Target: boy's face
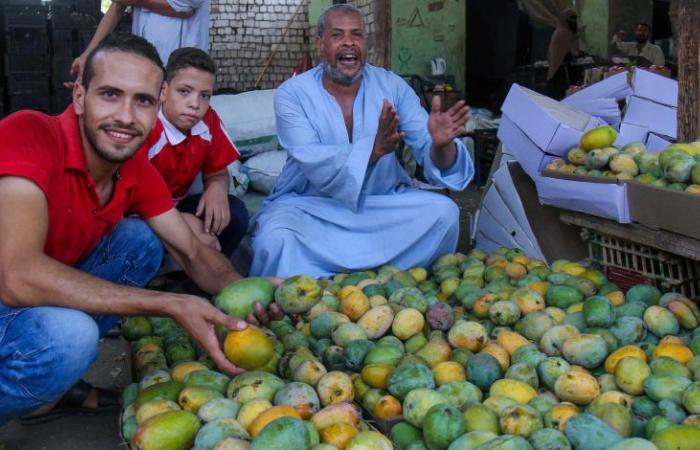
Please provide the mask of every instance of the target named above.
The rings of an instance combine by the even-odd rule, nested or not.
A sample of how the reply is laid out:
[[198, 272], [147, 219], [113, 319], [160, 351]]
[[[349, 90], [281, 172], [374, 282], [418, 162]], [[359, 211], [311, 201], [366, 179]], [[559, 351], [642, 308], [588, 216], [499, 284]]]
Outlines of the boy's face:
[[166, 118], [183, 133], [188, 133], [194, 125], [202, 119], [208, 110], [210, 101], [214, 86], [214, 74], [194, 68], [189, 67], [178, 70], [170, 82], [165, 82], [161, 94], [162, 109]]

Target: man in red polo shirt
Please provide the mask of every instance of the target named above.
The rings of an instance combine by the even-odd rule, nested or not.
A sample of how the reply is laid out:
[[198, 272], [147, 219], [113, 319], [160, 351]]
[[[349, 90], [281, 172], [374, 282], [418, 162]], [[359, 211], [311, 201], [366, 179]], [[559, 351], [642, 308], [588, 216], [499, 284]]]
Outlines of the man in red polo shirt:
[[[151, 162], [160, 172], [169, 188], [177, 207], [197, 236], [208, 245], [218, 249], [229, 258], [246, 232], [249, 218], [245, 205], [236, 197], [228, 194], [231, 181], [227, 166], [240, 156], [226, 132], [219, 117], [209, 104], [214, 89], [215, 73], [215, 63], [207, 53], [198, 48], [186, 47], [175, 50], [171, 55], [166, 66], [165, 82], [161, 94], [161, 106], [156, 123], [142, 148]], [[201, 171], [203, 178], [204, 193], [188, 195], [188, 191]]]
[[[199, 287], [213, 294], [240, 277], [221, 254], [200, 242], [174, 207], [166, 185], [153, 166], [137, 152], [156, 119], [163, 72], [155, 47], [137, 36], [122, 36], [103, 43], [89, 55], [82, 83], [74, 86], [72, 106], [56, 118], [29, 111], [18, 112], [0, 122], [0, 269], [0, 424], [41, 407], [47, 409], [74, 386], [96, 358], [98, 339], [122, 315], [142, 314], [171, 317], [178, 321], [224, 372], [241, 372], [224, 357], [213, 328], [217, 324], [233, 329], [245, 328], [245, 322], [230, 318], [199, 297], [140, 289], [158, 270], [163, 252], [161, 240]], [[83, 391], [82, 406], [97, 406], [101, 403], [96, 390]], [[259, 318], [266, 315], [257, 304]]]

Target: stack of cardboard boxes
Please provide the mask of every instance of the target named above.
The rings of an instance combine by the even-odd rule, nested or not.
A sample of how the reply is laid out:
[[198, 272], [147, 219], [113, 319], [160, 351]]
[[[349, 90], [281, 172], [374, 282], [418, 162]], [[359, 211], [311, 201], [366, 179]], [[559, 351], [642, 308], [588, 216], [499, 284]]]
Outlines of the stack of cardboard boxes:
[[[692, 194], [654, 187], [633, 181], [624, 182], [611, 178], [569, 174], [545, 170], [547, 164], [555, 158], [566, 158], [567, 152], [578, 144], [584, 132], [607, 123], [620, 129], [615, 145], [619, 147], [632, 142], [644, 142], [649, 151], [660, 151], [676, 140], [678, 87], [676, 81], [638, 69], [633, 72], [617, 74], [578, 92], [559, 102], [517, 85], [513, 85], [502, 107], [503, 117], [497, 134], [503, 145], [503, 152], [515, 159], [535, 183], [540, 204], [576, 211], [625, 223], [637, 222], [650, 227], [670, 231], [700, 239], [700, 197]], [[495, 216], [494, 210], [501, 207], [492, 194], [487, 192], [480, 222], [474, 231], [475, 236], [486, 236], [489, 220]], [[618, 106], [623, 99], [626, 105], [622, 112]], [[508, 220], [499, 217], [501, 225]]]

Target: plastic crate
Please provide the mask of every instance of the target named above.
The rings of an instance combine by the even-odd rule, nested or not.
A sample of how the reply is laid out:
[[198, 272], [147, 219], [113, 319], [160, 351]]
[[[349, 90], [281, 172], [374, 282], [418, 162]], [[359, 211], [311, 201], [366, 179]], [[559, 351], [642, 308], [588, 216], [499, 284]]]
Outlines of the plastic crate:
[[474, 179], [478, 187], [484, 186], [488, 180], [492, 164], [494, 159], [500, 142], [497, 136], [497, 128], [491, 129], [478, 129], [468, 135], [474, 139], [475, 175]]
[[608, 279], [619, 286], [625, 291], [634, 285], [642, 283], [649, 283], [664, 291], [671, 291], [680, 293], [693, 300], [700, 301], [700, 262], [669, 253], [631, 241], [610, 236], [588, 229], [584, 229], [583, 236], [588, 243], [589, 258], [602, 266]]

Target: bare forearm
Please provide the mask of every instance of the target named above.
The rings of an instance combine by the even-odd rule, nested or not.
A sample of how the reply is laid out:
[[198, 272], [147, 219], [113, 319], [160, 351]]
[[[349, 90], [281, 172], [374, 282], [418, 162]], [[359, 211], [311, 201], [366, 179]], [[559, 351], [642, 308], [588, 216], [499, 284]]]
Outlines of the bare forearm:
[[431, 158], [433, 162], [438, 168], [442, 169], [446, 169], [451, 166], [454, 162], [456, 158], [456, 145], [453, 140], [447, 145], [443, 147], [439, 148], [433, 146], [431, 150]]
[[198, 251], [196, 255], [187, 256], [166, 244], [169, 251], [183, 268], [189, 277], [203, 290], [211, 294], [217, 294], [225, 287], [231, 283], [243, 277], [235, 271], [230, 262], [223, 254], [210, 247], [204, 245], [198, 246]]
[[166, 16], [183, 18], [187, 18], [193, 15], [193, 11], [181, 12], [174, 10], [170, 4], [165, 0], [139, 0], [137, 3], [138, 6], [148, 9], [158, 14]]
[[204, 188], [207, 189], [214, 188], [221, 191], [228, 193], [230, 182], [230, 177], [227, 169], [223, 169], [223, 170], [209, 175], [205, 175], [204, 180]]
[[108, 10], [100, 22], [90, 42], [83, 53], [83, 55], [88, 55], [95, 48], [109, 35], [115, 30], [126, 8], [127, 7], [117, 3], [112, 3]]
[[12, 268], [5, 270], [2, 286], [2, 302], [12, 307], [48, 306], [47, 305], [78, 309], [90, 314], [119, 315], [151, 314], [158, 315], [168, 315], [168, 297], [172, 295], [149, 290], [118, 285], [98, 278], [63, 264], [45, 255], [41, 255], [33, 258], [27, 258], [24, 263], [13, 264]]

